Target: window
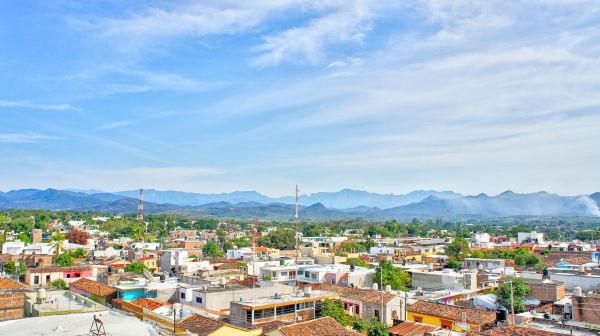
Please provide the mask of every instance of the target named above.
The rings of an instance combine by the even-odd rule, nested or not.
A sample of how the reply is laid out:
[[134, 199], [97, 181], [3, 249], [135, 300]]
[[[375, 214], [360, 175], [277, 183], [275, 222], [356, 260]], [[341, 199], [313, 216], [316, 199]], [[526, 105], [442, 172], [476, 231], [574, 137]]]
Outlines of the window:
[[66, 278], [67, 276], [67, 278], [71, 278], [71, 274], [67, 274]]
[[185, 299], [185, 294], [186, 293], [182, 292], [180, 294], [181, 299]]
[[445, 329], [452, 329], [453, 324], [452, 321], [446, 320], [441, 320], [441, 327]]
[[380, 316], [380, 314], [379, 310], [375, 309], [377, 310], [374, 310], [374, 314], [375, 318], [379, 321], [381, 321]]
[[422, 323], [423, 319], [423, 317], [419, 316], [413, 316], [414, 321], [417, 322]]
[[50, 275], [46, 275], [46, 283], [49, 283], [50, 281]]
[[34, 276], [34, 284], [39, 284], [39, 280], [40, 282], [39, 276]]
[[196, 302], [201, 304], [203, 300], [202, 301], [202, 297], [196, 297]]
[[80, 278], [81, 274], [80, 276], [80, 273], [75, 273], [75, 277], [78, 278]]

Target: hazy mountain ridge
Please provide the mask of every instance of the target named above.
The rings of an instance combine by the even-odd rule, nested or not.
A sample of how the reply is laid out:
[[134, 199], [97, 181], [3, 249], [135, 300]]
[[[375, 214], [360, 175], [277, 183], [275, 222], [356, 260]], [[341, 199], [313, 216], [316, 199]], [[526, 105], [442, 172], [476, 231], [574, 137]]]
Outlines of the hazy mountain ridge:
[[[307, 220], [347, 219], [360, 218], [372, 220], [399, 219], [417, 217], [433, 218], [438, 217], [452, 218], [463, 217], [559, 216], [591, 216], [600, 217], [600, 192], [589, 195], [573, 196], [564, 196], [542, 192], [523, 194], [507, 191], [495, 196], [481, 194], [474, 196], [460, 196], [456, 193], [449, 192], [418, 191], [401, 196], [406, 200], [407, 195], [412, 195], [418, 201], [387, 208], [373, 206], [361, 205], [344, 209], [337, 209], [329, 204], [355, 203], [362, 197], [368, 202], [374, 203], [374, 199], [386, 200], [395, 199], [400, 195], [384, 195], [346, 189], [336, 193], [317, 193], [306, 196], [305, 200], [319, 199], [330, 203], [316, 202], [300, 206], [300, 217]], [[220, 201], [203, 203], [198, 205], [181, 205], [174, 202], [154, 202], [147, 195], [159, 194], [162, 198], [170, 194], [177, 195], [188, 194], [170, 191], [165, 194], [151, 190], [145, 192], [145, 213], [184, 213], [220, 217], [229, 217], [250, 218], [254, 216], [265, 219], [282, 220], [293, 220], [295, 205], [282, 201], [295, 198], [271, 198], [252, 191], [217, 194], [191, 194], [198, 200], [220, 198]], [[117, 193], [89, 193], [52, 189], [41, 190], [33, 189], [23, 189], [0, 193], [0, 208], [97, 211], [102, 212], [131, 213], [137, 210], [137, 191]], [[249, 200], [258, 198], [264, 202]]]

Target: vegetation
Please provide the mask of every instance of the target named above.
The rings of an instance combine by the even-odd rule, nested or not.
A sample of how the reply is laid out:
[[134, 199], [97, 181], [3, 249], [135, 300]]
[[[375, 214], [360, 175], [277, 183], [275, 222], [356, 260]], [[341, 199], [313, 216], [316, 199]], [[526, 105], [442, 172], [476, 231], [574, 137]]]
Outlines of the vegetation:
[[356, 265], [354, 266], [369, 268], [369, 263], [368, 263], [357, 258], [348, 258], [344, 264], [351, 265]]
[[468, 242], [462, 237], [456, 237], [453, 242], [448, 245], [445, 250], [447, 255], [454, 260], [461, 261], [470, 254], [470, 248]]
[[522, 278], [512, 277], [506, 279], [502, 286], [499, 287], [496, 292], [498, 299], [499, 304], [505, 307], [510, 311], [511, 305], [511, 285], [510, 281], [512, 280], [512, 296], [514, 308], [515, 313], [520, 313], [525, 311], [525, 307], [524, 302], [531, 290], [529, 286], [526, 284]]
[[144, 269], [148, 269], [146, 265], [142, 262], [133, 262], [125, 267], [125, 271], [130, 272], [132, 272], [142, 274]]
[[69, 267], [74, 265], [74, 261], [72, 256], [71, 255], [67, 253], [62, 253], [64, 254], [60, 254], [59, 257], [55, 258], [53, 258], [53, 263], [60, 266], [65, 267]]
[[387, 326], [383, 323], [375, 319], [373, 319], [367, 328], [367, 336], [388, 336], [389, 332]]
[[64, 279], [60, 278], [61, 279], [57, 279], [51, 282], [50, 285], [59, 289], [63, 290], [68, 288], [67, 284]]
[[69, 255], [74, 258], [78, 258], [78, 259], [82, 258], [86, 258], [88, 254], [87, 251], [82, 248], [77, 248], [77, 249], [69, 251]]
[[206, 257], [222, 257], [224, 254], [219, 247], [215, 242], [207, 242], [202, 248], [203, 255]]
[[524, 266], [536, 266], [541, 264], [541, 257], [537, 254], [530, 251], [524, 248], [519, 248], [515, 250], [496, 249], [483, 251], [479, 250], [475, 251], [471, 253], [471, 257], [475, 258], [496, 259], [494, 258], [507, 259], [513, 259], [517, 265]]
[[17, 270], [17, 268], [15, 262], [11, 260], [10, 260], [5, 263], [4, 262], [3, 269], [4, 271], [11, 274], [15, 274]]
[[294, 249], [296, 242], [296, 235], [294, 230], [282, 228], [279, 228], [266, 235], [259, 238], [257, 243], [261, 246], [266, 246], [272, 248], [276, 248], [282, 250]]
[[[388, 336], [387, 327], [375, 319], [369, 324], [358, 317], [346, 315], [342, 301], [338, 299], [325, 299], [322, 304], [321, 312], [321, 316], [328, 316], [333, 318], [337, 322], [344, 326], [350, 326], [358, 332], [363, 333], [364, 331], [368, 331], [368, 335], [378, 336], [383, 335]], [[386, 332], [381, 334], [382, 330]]]
[[409, 274], [403, 269], [398, 267], [394, 267], [392, 263], [388, 261], [381, 261], [377, 271], [374, 276], [374, 282], [380, 283], [380, 281], [383, 271], [383, 276], [382, 281], [384, 287], [390, 285], [392, 289], [396, 290], [407, 291], [411, 284], [411, 280]]

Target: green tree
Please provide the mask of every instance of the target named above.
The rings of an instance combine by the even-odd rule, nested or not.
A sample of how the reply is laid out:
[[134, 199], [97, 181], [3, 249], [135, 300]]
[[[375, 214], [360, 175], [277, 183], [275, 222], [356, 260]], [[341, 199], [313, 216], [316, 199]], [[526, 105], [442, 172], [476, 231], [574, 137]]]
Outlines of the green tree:
[[74, 258], [86, 258], [87, 256], [87, 252], [82, 248], [77, 248], [77, 249], [69, 251], [69, 254]]
[[15, 274], [17, 269], [16, 268], [15, 262], [11, 260], [10, 260], [5, 263], [4, 262], [3, 269], [4, 271], [11, 274]]
[[396, 290], [407, 291], [411, 284], [411, 280], [409, 274], [403, 269], [398, 267], [394, 267], [392, 263], [388, 261], [382, 260], [374, 276], [373, 281], [380, 284], [381, 280], [381, 273], [383, 270], [383, 287], [390, 285], [392, 289]]
[[357, 258], [348, 258], [344, 264], [351, 265], [355, 265], [355, 266], [368, 268], [370, 264]]
[[28, 233], [26, 232], [22, 232], [18, 234], [17, 239], [21, 241], [26, 244], [30, 244], [32, 241]]
[[74, 263], [73, 259], [70, 254], [64, 253], [62, 254], [60, 254], [59, 257], [55, 258], [53, 258], [53, 261], [54, 263], [63, 267], [69, 267], [74, 265]]
[[220, 257], [224, 255], [217, 244], [214, 242], [207, 242], [202, 248], [203, 255], [206, 257], [208, 256], [211, 257]]
[[302, 230], [303, 236], [306, 237], [318, 237], [322, 235], [324, 230], [322, 226], [314, 224], [309, 224], [311, 225], [304, 226]]
[[132, 240], [137, 241], [144, 241], [145, 235], [145, 228], [143, 225], [139, 224], [134, 224], [136, 225], [131, 226], [131, 236]]
[[147, 265], [142, 262], [133, 262], [125, 267], [125, 271], [130, 272], [132, 272], [142, 274], [144, 269], [147, 269]]
[[233, 249], [234, 247], [233, 243], [228, 241], [223, 244], [223, 251], [227, 251]]
[[512, 280], [512, 294], [515, 313], [525, 312], [525, 307], [524, 302], [531, 290], [529, 286], [526, 284], [522, 278], [510, 277], [504, 280], [506, 281], [497, 289], [498, 303], [505, 307], [510, 311], [511, 305], [511, 285], [510, 281]]
[[56, 279], [50, 283], [50, 285], [59, 289], [63, 290], [68, 288], [67, 284], [64, 279]]
[[389, 335], [389, 331], [386, 325], [383, 323], [375, 319], [373, 319], [369, 324], [367, 328], [367, 336], [387, 336]]
[[327, 316], [331, 317], [335, 320], [342, 325], [347, 326], [352, 322], [350, 318], [346, 314], [344, 308], [343, 302], [338, 299], [326, 299], [322, 302], [321, 315], [323, 316]]
[[451, 257], [451, 258], [448, 259], [448, 262], [446, 266], [449, 268], [456, 269], [460, 269], [462, 266], [461, 262]]
[[258, 243], [259, 245], [282, 250], [293, 249], [296, 243], [296, 233], [294, 230], [282, 228], [279, 228], [266, 235], [259, 238]]
[[367, 329], [369, 325], [367, 325], [369, 324], [360, 318], [354, 317], [353, 316], [352, 328], [358, 332], [360, 333], [364, 333]]
[[462, 261], [466, 256], [470, 254], [470, 250], [468, 242], [464, 238], [460, 237], [456, 237], [453, 242], [449, 244], [446, 248], [446, 253], [448, 256], [460, 261]]
[[54, 232], [51, 236], [52, 247], [54, 248], [56, 256], [56, 259], [58, 259], [63, 246], [63, 243], [65, 238], [64, 234], [63, 234], [59, 232]]

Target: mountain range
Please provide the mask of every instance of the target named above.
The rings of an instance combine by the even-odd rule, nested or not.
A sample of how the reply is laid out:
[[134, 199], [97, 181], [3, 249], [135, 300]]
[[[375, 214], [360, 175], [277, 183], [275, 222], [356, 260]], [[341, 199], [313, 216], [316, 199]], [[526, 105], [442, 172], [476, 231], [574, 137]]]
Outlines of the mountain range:
[[[470, 217], [493, 218], [517, 216], [577, 216], [600, 217], [600, 193], [576, 196], [564, 196], [543, 192], [521, 194], [507, 191], [495, 196], [481, 194], [474, 196], [466, 196], [450, 191], [419, 190], [404, 194], [381, 194], [349, 189], [344, 189], [337, 192], [322, 192], [299, 196], [300, 218], [307, 220], [348, 219], [361, 218], [368, 220], [383, 220], [393, 218], [403, 219], [416, 217], [421, 218], [447, 218]], [[255, 216], [262, 219], [281, 220], [291, 220], [294, 214], [295, 198], [290, 196], [280, 197], [270, 197], [254, 191], [239, 191], [217, 194], [207, 194], [173, 191], [159, 191], [147, 188], [144, 192], [144, 209], [146, 213], [178, 213], [202, 216], [248, 218]], [[71, 210], [118, 213], [131, 213], [136, 211], [138, 202], [138, 190], [133, 190], [109, 193], [98, 190], [19, 189], [0, 193], [0, 209], [30, 209]]]

